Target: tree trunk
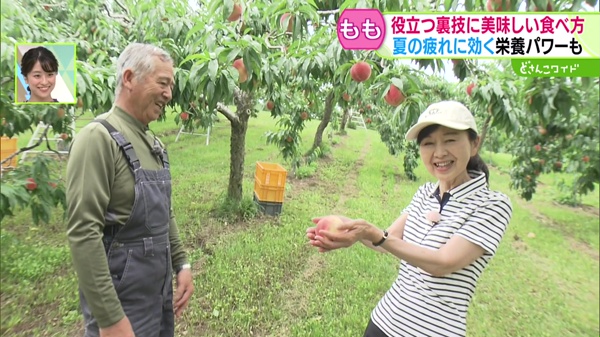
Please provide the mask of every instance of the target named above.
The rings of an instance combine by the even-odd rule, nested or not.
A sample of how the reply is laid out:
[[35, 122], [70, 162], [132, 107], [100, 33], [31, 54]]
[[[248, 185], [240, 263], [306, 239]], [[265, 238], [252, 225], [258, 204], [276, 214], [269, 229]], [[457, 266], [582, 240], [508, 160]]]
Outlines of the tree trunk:
[[247, 93], [238, 89], [234, 95], [234, 99], [237, 109], [236, 114], [238, 119], [231, 121], [230, 152], [230, 173], [227, 197], [236, 203], [241, 203], [243, 196], [243, 180], [245, 156], [245, 139], [251, 110], [253, 106], [252, 97]]
[[344, 111], [341, 122], [340, 127], [340, 134], [344, 134], [345, 129], [349, 118], [349, 108], [345, 108]]
[[334, 96], [333, 92], [330, 92], [326, 99], [325, 106], [324, 114], [322, 119], [317, 129], [314, 139], [313, 145], [309, 153], [313, 152], [317, 148], [321, 146], [323, 134], [324, 131], [327, 127], [331, 119], [333, 111], [333, 104]]
[[489, 105], [488, 110], [488, 115], [485, 120], [482, 127], [480, 134], [479, 150], [482, 150], [483, 148], [484, 141], [486, 137], [489, 127], [492, 117], [493, 117], [492, 112], [492, 105]]

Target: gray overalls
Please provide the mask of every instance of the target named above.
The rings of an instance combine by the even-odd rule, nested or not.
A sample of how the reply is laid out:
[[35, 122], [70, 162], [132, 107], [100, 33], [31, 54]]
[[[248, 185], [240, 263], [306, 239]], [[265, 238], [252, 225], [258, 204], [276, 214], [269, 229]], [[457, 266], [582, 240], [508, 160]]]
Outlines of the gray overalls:
[[[169, 241], [169, 229], [171, 198], [171, 179], [167, 154], [163, 148], [160, 154], [163, 162], [163, 168], [156, 171], [143, 169], [132, 145], [114, 127], [104, 120], [94, 120], [105, 126], [126, 156], [135, 178], [135, 197], [132, 210], [129, 218], [123, 227], [110, 222], [110, 212], [107, 212], [103, 241], [114, 286], [126, 315], [131, 323], [136, 337], [174, 337], [174, 322], [171, 255]], [[96, 320], [94, 319], [83, 295], [80, 290], [80, 301], [86, 326], [84, 337], [98, 337], [99, 332]], [[160, 145], [155, 139], [155, 148]]]

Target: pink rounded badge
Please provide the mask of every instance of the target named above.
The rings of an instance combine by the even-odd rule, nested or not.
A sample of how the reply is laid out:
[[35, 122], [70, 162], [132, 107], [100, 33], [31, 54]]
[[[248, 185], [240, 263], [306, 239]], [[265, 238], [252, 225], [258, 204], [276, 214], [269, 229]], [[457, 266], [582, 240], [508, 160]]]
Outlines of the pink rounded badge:
[[376, 9], [345, 9], [342, 13], [337, 24], [337, 31], [338, 39], [343, 48], [347, 50], [378, 50], [381, 46], [385, 38], [385, 21], [381, 12]]

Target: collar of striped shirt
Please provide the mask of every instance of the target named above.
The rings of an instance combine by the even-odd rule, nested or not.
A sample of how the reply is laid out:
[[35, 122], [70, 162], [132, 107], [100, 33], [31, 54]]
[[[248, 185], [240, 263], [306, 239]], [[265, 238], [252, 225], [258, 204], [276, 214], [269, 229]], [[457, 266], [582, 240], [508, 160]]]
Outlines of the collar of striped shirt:
[[[462, 199], [479, 190], [486, 187], [486, 180], [485, 173], [479, 171], [473, 170], [468, 171], [469, 175], [472, 179], [458, 186], [457, 186], [446, 192], [450, 195], [450, 198], [457, 200], [462, 200]], [[440, 200], [439, 191], [439, 180], [433, 187], [432, 191], [429, 193], [429, 197], [436, 197]]]

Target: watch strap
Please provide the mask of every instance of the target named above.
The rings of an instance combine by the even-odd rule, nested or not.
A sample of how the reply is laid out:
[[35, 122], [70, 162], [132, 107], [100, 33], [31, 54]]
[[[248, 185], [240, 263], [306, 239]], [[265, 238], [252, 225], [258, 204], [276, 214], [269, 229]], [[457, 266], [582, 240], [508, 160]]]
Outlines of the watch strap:
[[376, 243], [373, 243], [373, 246], [379, 246], [385, 242], [388, 237], [388, 231], [384, 229], [383, 232], [383, 236], [381, 240]]
[[191, 269], [191, 264], [187, 263], [182, 265], [181, 265], [176, 268], [176, 273], [179, 273], [181, 270], [186, 269]]

